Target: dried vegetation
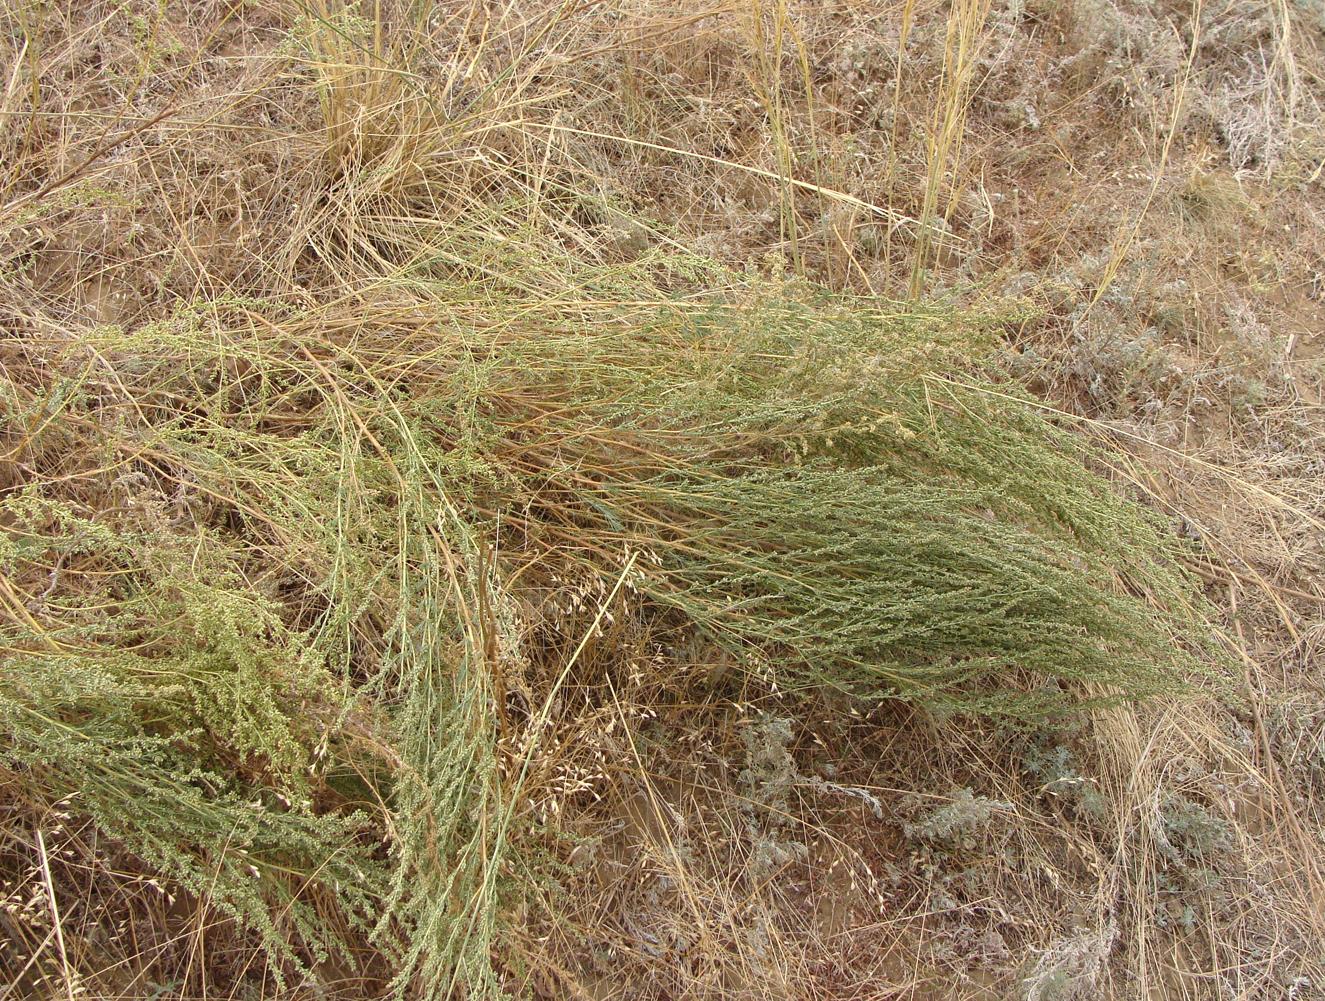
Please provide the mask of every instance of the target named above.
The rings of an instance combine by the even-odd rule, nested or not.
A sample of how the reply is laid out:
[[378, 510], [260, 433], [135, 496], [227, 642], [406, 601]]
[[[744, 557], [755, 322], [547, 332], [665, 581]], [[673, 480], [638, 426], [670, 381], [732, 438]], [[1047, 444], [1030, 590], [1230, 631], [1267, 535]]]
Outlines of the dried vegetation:
[[1325, 703], [1325, 484], [1322, 14], [1309, 3], [958, 0], [954, 3], [546, 4], [0, 0], [0, 998], [652, 997], [657, 998], [1310, 998], [1324, 991]]

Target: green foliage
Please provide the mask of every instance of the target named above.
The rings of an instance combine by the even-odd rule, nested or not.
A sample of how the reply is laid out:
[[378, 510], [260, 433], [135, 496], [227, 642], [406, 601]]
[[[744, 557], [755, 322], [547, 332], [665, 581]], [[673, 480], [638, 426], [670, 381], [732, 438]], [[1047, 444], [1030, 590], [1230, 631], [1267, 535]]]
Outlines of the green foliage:
[[[256, 935], [273, 960], [276, 978], [343, 949], [338, 924], [364, 925], [385, 885], [362, 814], [313, 811], [309, 781], [320, 725], [337, 706], [330, 675], [309, 641], [282, 622], [281, 609], [244, 579], [235, 556], [201, 536], [186, 541], [159, 528], [122, 530], [29, 489], [0, 504], [8, 530], [0, 545], [0, 565], [8, 578], [22, 580], [38, 569], [46, 587], [24, 626], [6, 628], [0, 685], [0, 783], [10, 794], [84, 815], [179, 889], [204, 899]], [[98, 583], [94, 595], [77, 590], [89, 578]], [[330, 915], [318, 898], [339, 901]]]
[[1161, 849], [1171, 860], [1180, 865], [1189, 862], [1206, 862], [1229, 849], [1232, 843], [1232, 830], [1227, 822], [1211, 813], [1207, 808], [1182, 795], [1173, 795], [1166, 800], [1161, 809], [1161, 823], [1163, 834]]
[[1040, 786], [1040, 794], [1060, 798], [1073, 806], [1082, 817], [1098, 822], [1107, 818], [1109, 801], [1093, 779], [1081, 773], [1073, 751], [1067, 745], [1052, 741], [1039, 743], [1029, 749], [1024, 760], [1024, 769]]
[[301, 970], [307, 960], [321, 960], [339, 940], [309, 897], [318, 887], [335, 896], [341, 916], [360, 924], [381, 888], [381, 873], [362, 848], [363, 817], [313, 816], [306, 803], [294, 803], [205, 768], [199, 757], [188, 750], [189, 730], [152, 733], [153, 702], [163, 690], [145, 680], [117, 678], [115, 670], [81, 659], [32, 657], [8, 661], [0, 701], [0, 733], [4, 737], [1, 777], [50, 803], [63, 801], [67, 808], [89, 816], [106, 835], [122, 842], [153, 869], [255, 932], [272, 957]]
[[[963, 318], [941, 310], [898, 312], [754, 284], [705, 304], [583, 301], [575, 308], [429, 280], [392, 285], [373, 301], [312, 310], [293, 302], [223, 299], [182, 307], [173, 318], [128, 333], [108, 328], [83, 346], [113, 361], [122, 397], [86, 391], [87, 369], [66, 358], [41, 410], [50, 435], [87, 460], [77, 473], [102, 499], [88, 505], [53, 475], [5, 501], [0, 568], [31, 601], [5, 625], [0, 754], [12, 782], [46, 803], [66, 797], [155, 869], [249, 926], [287, 971], [348, 946], [347, 929], [368, 927], [393, 964], [398, 992], [498, 994], [499, 916], [533, 824], [519, 778], [540, 724], [499, 720], [511, 670], [544, 695], [588, 622], [551, 620], [535, 610], [570, 581], [616, 582], [631, 552], [639, 559], [623, 614], [644, 628], [726, 648], [755, 679], [793, 689], [834, 688], [866, 700], [898, 695], [936, 709], [1038, 719], [1082, 704], [1173, 689], [1195, 667], [1201, 605], [1159, 523], [1087, 471], [1094, 458], [1011, 390], [977, 373], [997, 318]], [[625, 276], [600, 274], [605, 290]]]
[[1012, 809], [1010, 804], [975, 795], [970, 788], [962, 788], [954, 791], [950, 802], [931, 811], [913, 823], [904, 823], [903, 832], [907, 839], [951, 845], [957, 845], [988, 824], [995, 811]]

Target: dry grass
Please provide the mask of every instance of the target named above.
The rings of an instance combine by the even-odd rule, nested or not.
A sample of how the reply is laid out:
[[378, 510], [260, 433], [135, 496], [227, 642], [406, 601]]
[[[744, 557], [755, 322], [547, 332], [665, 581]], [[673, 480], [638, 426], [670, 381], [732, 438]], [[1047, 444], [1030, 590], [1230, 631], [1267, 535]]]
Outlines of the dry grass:
[[[1324, 691], [1325, 388], [1321, 18], [1297, 3], [970, 2], [539, 5], [0, 1], [0, 522], [1, 696], [23, 679], [61, 724], [92, 730], [98, 705], [151, 706], [146, 730], [117, 751], [173, 763], [183, 733], [210, 770], [136, 801], [157, 842], [108, 826], [120, 760], [81, 756], [72, 735], [49, 782], [16, 741], [0, 751], [0, 998], [441, 996], [831, 998], [1311, 998], [1325, 988]], [[743, 661], [703, 583], [741, 575], [707, 557], [671, 592], [639, 537], [698, 540], [748, 493], [642, 494], [640, 484], [678, 456], [718, 455], [729, 474], [802, 444], [813, 412], [782, 398], [750, 428], [681, 375], [729, 365], [692, 336], [717, 314], [766, 338], [729, 373], [744, 386], [780, 369], [803, 321], [826, 353], [804, 359], [832, 357], [853, 387], [915, 364], [915, 339], [949, 338], [938, 363], [921, 351], [926, 411], [954, 383], [973, 384], [972, 421], [1003, 421], [1022, 389], [976, 380], [993, 365], [1032, 392], [1037, 413], [1095, 448], [1090, 463], [1195, 544], [1189, 558], [1232, 686], [1192, 671], [1197, 691], [1083, 710], [1049, 728], [935, 711], [932, 700], [862, 700], [806, 680], [841, 648], [794, 645], [781, 607], [769, 663]], [[251, 867], [261, 874], [271, 926], [246, 925], [237, 911]], [[556, 484], [609, 481], [626, 485], [575, 508]], [[123, 655], [74, 685], [74, 664], [93, 647]], [[820, 596], [841, 583], [809, 563], [795, 578]], [[221, 796], [214, 771], [262, 794], [257, 804]], [[285, 823], [303, 797], [327, 828]], [[1144, 546], [1118, 536], [1124, 575]], [[1156, 578], [1130, 577], [1134, 591], [1158, 599]], [[613, 416], [657, 399], [637, 425]], [[181, 844], [213, 846], [172, 864]], [[52, 667], [30, 679], [35, 649]]]

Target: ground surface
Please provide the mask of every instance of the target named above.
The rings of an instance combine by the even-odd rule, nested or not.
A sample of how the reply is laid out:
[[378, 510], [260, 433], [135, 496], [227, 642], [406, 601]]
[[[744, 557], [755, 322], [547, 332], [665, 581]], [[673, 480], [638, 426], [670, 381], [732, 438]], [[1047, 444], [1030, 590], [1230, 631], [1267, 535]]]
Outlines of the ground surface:
[[[6, 377], [0, 481], [9, 549], [0, 550], [10, 736], [0, 780], [0, 997], [357, 997], [401, 991], [597, 998], [1122, 998], [1301, 999], [1325, 996], [1325, 400], [1325, 8], [1313, 0], [744, 3], [689, 8], [662, 0], [587, 5], [0, 1], [0, 365]], [[525, 862], [488, 865], [481, 807], [464, 806], [454, 868], [477, 883], [440, 883], [438, 914], [495, 914], [474, 952], [434, 931], [441, 966], [398, 954], [336, 911], [346, 951], [318, 957], [292, 903], [272, 905], [271, 936], [295, 943], [290, 956], [263, 951], [264, 934], [207, 901], [231, 863], [171, 868], [171, 855], [212, 820], [165, 822], [156, 848], [125, 847], [90, 802], [107, 775], [91, 765], [48, 788], [16, 736], [25, 691], [44, 691], [52, 720], [97, 720], [98, 706], [153, 703], [151, 670], [105, 666], [97, 697], [18, 678], [20, 658], [40, 648], [66, 668], [87, 645], [159, 652], [154, 619], [222, 661], [180, 660], [181, 706], [206, 748], [233, 737], [235, 780], [336, 814], [341, 804], [413, 819], [434, 808], [428, 796], [392, 813], [365, 791], [412, 752], [388, 743], [371, 698], [327, 696], [394, 644], [375, 587], [343, 572], [361, 541], [346, 513], [413, 475], [363, 398], [407, 401], [415, 380], [452, 384], [496, 370], [500, 402], [532, 427], [572, 405], [570, 388], [533, 402], [558, 350], [652, 300], [697, 304], [715, 292], [809, 302], [827, 290], [897, 315], [927, 314], [993, 330], [992, 364], [1031, 393], [1058, 426], [1102, 446], [1092, 465], [1184, 539], [1226, 656], [1183, 692], [1080, 712], [1056, 727], [929, 711], [921, 700], [857, 701], [743, 671], [724, 654], [614, 612], [635, 567], [595, 577], [592, 545], [534, 591], [515, 589], [516, 563], [473, 577], [477, 647], [491, 650], [501, 695], [416, 709], [448, 720], [432, 743], [493, 724], [492, 758], [419, 783], [529, 791]], [[438, 323], [502, 339], [531, 317], [567, 340], [507, 378], [480, 347], [449, 369], [427, 351], [393, 369]], [[345, 670], [305, 671], [327, 632], [320, 573], [366, 613], [345, 627]], [[476, 389], [453, 448], [435, 463], [458, 477], [492, 458], [490, 414]], [[126, 569], [161, 586], [121, 618], [101, 620]], [[514, 475], [575, 443], [547, 444], [530, 429], [502, 453]], [[310, 449], [287, 459], [196, 430], [208, 422]], [[382, 457], [359, 464], [308, 403], [323, 376], [337, 437]], [[349, 525], [324, 560], [299, 533], [330, 522]], [[572, 552], [584, 520], [546, 518], [546, 537]], [[517, 634], [543, 655], [504, 654], [508, 623], [542, 623]], [[407, 923], [430, 920], [399, 887], [383, 889]], [[188, 813], [194, 792], [175, 792], [149, 808]], [[197, 599], [198, 580], [235, 596], [225, 607]], [[526, 522], [518, 543], [497, 535], [494, 552], [533, 551]], [[272, 688], [224, 680], [251, 662]], [[293, 471], [339, 485], [304, 495]], [[401, 567], [443, 558], [400, 546]], [[419, 843], [448, 843], [454, 832], [425, 827]], [[214, 563], [201, 539], [234, 539]], [[409, 842], [392, 821], [369, 837]], [[598, 477], [590, 449], [575, 475]], [[280, 768], [316, 777], [283, 786]], [[308, 923], [335, 911], [317, 896]]]

